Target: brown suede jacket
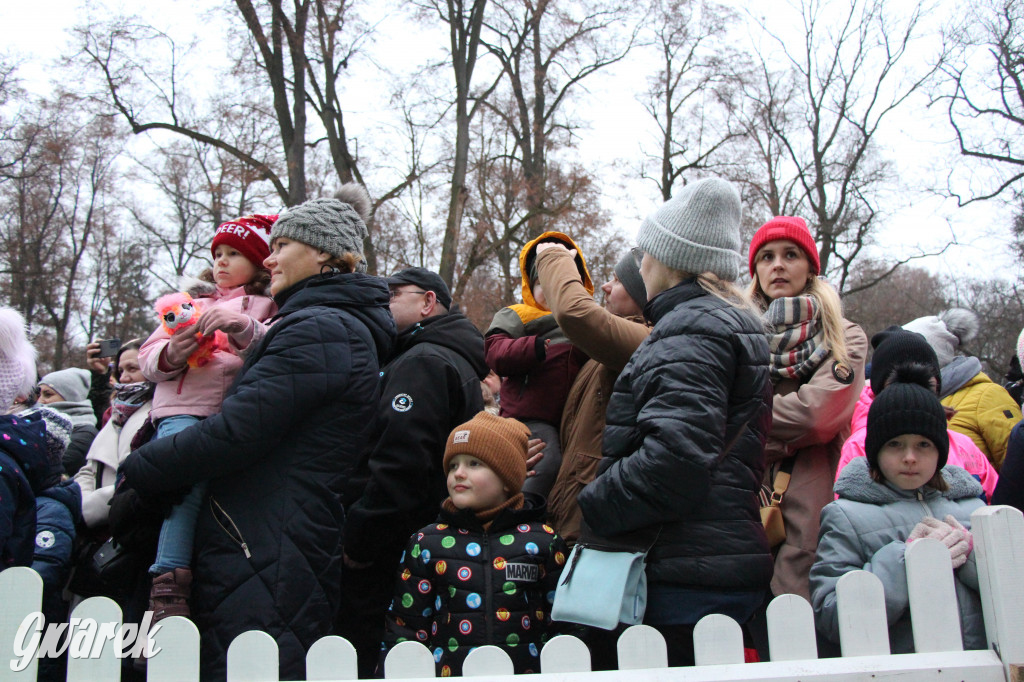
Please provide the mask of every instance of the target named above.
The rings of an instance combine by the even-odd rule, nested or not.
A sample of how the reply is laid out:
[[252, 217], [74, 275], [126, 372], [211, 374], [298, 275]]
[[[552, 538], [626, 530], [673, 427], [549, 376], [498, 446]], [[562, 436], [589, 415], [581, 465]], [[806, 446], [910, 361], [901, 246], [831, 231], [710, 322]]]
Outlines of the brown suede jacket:
[[538, 273], [548, 304], [564, 334], [591, 359], [584, 364], [571, 387], [562, 416], [560, 435], [563, 458], [558, 476], [548, 498], [549, 522], [570, 546], [579, 537], [581, 517], [576, 498], [585, 485], [594, 479], [601, 456], [606, 407], [616, 378], [650, 330], [641, 317], [621, 318], [601, 307], [584, 287], [572, 257], [560, 250], [548, 249], [537, 256]]

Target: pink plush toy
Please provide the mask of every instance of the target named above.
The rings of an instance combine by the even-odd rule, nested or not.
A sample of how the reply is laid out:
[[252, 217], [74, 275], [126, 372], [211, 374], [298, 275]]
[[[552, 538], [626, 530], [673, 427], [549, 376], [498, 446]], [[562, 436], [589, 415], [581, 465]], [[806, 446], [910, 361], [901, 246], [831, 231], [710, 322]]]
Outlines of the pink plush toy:
[[[156, 300], [155, 308], [160, 316], [162, 326], [169, 336], [178, 329], [195, 325], [201, 315], [201, 309], [198, 303], [188, 293], [180, 292], [165, 295]], [[205, 366], [212, 358], [215, 351], [228, 348], [228, 339], [224, 333], [218, 330], [212, 335], [204, 335], [196, 331], [196, 336], [200, 344], [198, 349], [192, 353], [188, 359], [188, 366], [192, 368]]]

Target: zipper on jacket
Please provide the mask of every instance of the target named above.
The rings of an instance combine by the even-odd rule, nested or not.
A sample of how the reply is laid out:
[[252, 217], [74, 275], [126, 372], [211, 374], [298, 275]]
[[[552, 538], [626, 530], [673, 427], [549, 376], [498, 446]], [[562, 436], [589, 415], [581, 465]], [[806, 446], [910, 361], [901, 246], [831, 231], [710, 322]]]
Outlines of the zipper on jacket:
[[486, 642], [494, 642], [493, 621], [494, 613], [493, 608], [494, 604], [493, 597], [493, 581], [492, 572], [494, 569], [493, 563], [494, 559], [491, 555], [489, 537], [489, 533], [485, 531], [482, 536], [483, 548], [483, 552], [486, 558], [484, 573], [485, 581], [485, 598], [487, 601], [485, 604], [485, 620]]
[[[251, 554], [248, 547], [235, 523], [219, 503], [211, 495], [209, 497], [211, 512], [218, 524], [232, 540], [239, 544], [247, 559], [251, 559]], [[219, 517], [221, 514], [230, 524], [234, 532], [226, 527], [221, 521]]]
[[924, 494], [919, 488], [915, 493], [917, 499], [924, 509], [927, 516], [935, 518], [929, 506], [925, 500]]
[[183, 383], [190, 367], [186, 366], [184, 370], [181, 374], [179, 380], [177, 388], [177, 394], [180, 395], [182, 391]]

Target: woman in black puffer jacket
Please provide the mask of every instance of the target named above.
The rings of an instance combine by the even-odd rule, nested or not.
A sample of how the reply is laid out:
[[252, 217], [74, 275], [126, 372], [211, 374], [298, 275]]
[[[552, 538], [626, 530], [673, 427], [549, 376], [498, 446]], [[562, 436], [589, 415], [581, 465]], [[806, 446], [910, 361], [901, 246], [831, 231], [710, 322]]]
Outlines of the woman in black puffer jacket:
[[[196, 527], [192, 612], [202, 635], [201, 668], [203, 679], [224, 679], [228, 646], [240, 633], [255, 629], [269, 633], [278, 642], [281, 679], [305, 679], [305, 653], [316, 640], [330, 633], [339, 603], [344, 515], [340, 496], [369, 434], [379, 396], [379, 362], [388, 355], [396, 333], [387, 288], [381, 279], [362, 274], [361, 250], [369, 201], [362, 187], [345, 186], [336, 199], [314, 199], [284, 213], [273, 226], [270, 255], [264, 262], [271, 272], [271, 291], [280, 309], [269, 329], [255, 324], [247, 358], [219, 413], [169, 438], [153, 441], [131, 455], [122, 466], [128, 484], [143, 497], [156, 497], [209, 479], [208, 493]], [[237, 320], [240, 325], [252, 325], [252, 320]]]
[[609, 402], [600, 474], [578, 497], [585, 520], [596, 535], [657, 535], [647, 563], [648, 600], [644, 623], [656, 627], [667, 639], [670, 666], [693, 664], [692, 631], [698, 620], [709, 613], [724, 613], [745, 624], [762, 601], [772, 576], [772, 560], [755, 499], [765, 469], [764, 446], [771, 419], [771, 385], [768, 378], [768, 349], [762, 326], [741, 293], [729, 283], [738, 275], [740, 199], [733, 185], [713, 178], [692, 183], [643, 222], [637, 240], [644, 254], [640, 269], [650, 300], [643, 313], [655, 327], [620, 374]]

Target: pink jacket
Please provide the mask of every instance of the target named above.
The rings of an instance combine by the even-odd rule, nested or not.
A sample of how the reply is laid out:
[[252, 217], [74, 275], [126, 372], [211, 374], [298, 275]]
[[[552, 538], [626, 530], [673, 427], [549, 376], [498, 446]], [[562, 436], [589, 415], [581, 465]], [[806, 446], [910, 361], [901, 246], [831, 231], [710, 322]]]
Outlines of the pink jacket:
[[[948, 430], [950, 443], [947, 463], [958, 466], [979, 478], [987, 500], [990, 499], [998, 480], [998, 475], [987, 458], [974, 443], [971, 438], [956, 431]], [[852, 419], [852, 433], [843, 445], [836, 475], [836, 479], [842, 470], [853, 458], [865, 456], [865, 444], [868, 412], [874, 397], [870, 384], [866, 384], [858, 400]]]
[[[243, 363], [232, 340], [232, 351], [217, 350], [209, 363], [200, 368], [185, 368], [172, 372], [163, 372], [159, 366], [159, 359], [168, 342], [168, 335], [161, 326], [155, 330], [139, 351], [140, 368], [147, 379], [156, 383], [152, 409], [150, 415], [153, 420], [176, 415], [189, 415], [204, 417], [219, 413], [224, 396]], [[276, 313], [277, 306], [269, 296], [246, 294], [242, 286], [227, 290], [218, 287], [212, 297], [196, 298], [204, 308], [223, 307], [246, 314], [259, 323]]]

